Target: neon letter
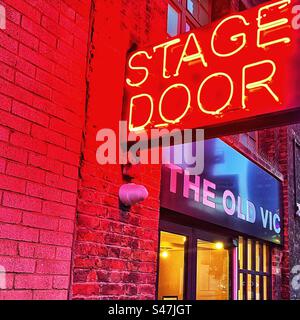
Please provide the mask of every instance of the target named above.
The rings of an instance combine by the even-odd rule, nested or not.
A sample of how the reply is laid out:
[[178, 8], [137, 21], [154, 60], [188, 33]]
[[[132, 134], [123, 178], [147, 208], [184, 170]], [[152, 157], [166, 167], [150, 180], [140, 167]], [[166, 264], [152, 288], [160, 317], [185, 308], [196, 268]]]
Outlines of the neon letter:
[[167, 73], [167, 51], [169, 47], [174, 45], [175, 44], [179, 43], [181, 40], [177, 38], [154, 47], [153, 50], [155, 53], [157, 49], [162, 48], [164, 49], [163, 64], [163, 78], [169, 78], [172, 77], [168, 74]]
[[[250, 91], [261, 87], [265, 88], [271, 95], [274, 99], [276, 102], [280, 102], [278, 97], [270, 87], [268, 83], [271, 82], [272, 79], [276, 71], [276, 67], [275, 63], [271, 60], [264, 60], [259, 62], [247, 65], [243, 68], [243, 77], [242, 82], [243, 80], [242, 87], [242, 101], [243, 109], [247, 109], [246, 102], [247, 98], [246, 93], [246, 89]], [[266, 78], [255, 82], [249, 83], [246, 82], [246, 75], [247, 69], [249, 69], [264, 64], [271, 64], [272, 68], [272, 71], [270, 75]]]
[[[205, 67], [209, 66], [208, 65], [207, 62], [206, 62], [200, 46], [198, 42], [194, 33], [191, 33], [188, 37], [181, 56], [178, 66], [174, 75], [174, 76], [178, 76], [183, 61], [184, 62], [188, 62], [193, 61], [199, 59], [201, 59], [202, 62]], [[191, 55], [187, 55], [187, 51], [191, 39], [193, 39], [193, 40], [198, 52]]]
[[[234, 86], [233, 82], [231, 78], [228, 74], [220, 72], [218, 73], [216, 73], [209, 76], [202, 82], [199, 88], [197, 98], [198, 101], [198, 105], [200, 109], [203, 113], [210, 114], [214, 115], [219, 114], [229, 105], [233, 96], [234, 90]], [[226, 103], [216, 111], [209, 111], [205, 109], [204, 108], [201, 102], [201, 93], [204, 86], [207, 81], [214, 77], [219, 77], [221, 76], [227, 78], [230, 84], [230, 88], [231, 88], [229, 97]]]
[[239, 15], [235, 15], [230, 17], [229, 17], [220, 22], [218, 26], [215, 29], [212, 36], [211, 41], [211, 48], [215, 55], [222, 57], [227, 57], [233, 55], [243, 49], [246, 44], [246, 34], [244, 33], [239, 33], [231, 37], [230, 40], [235, 42], [239, 40], [240, 37], [242, 40], [242, 44], [235, 50], [231, 52], [227, 53], [223, 53], [217, 52], [214, 45], [214, 41], [216, 36], [218, 32], [220, 27], [226, 22], [233, 19], [240, 19], [246, 26], [250, 25], [243, 16]]
[[275, 40], [263, 43], [262, 42], [261, 37], [263, 32], [269, 33], [269, 30], [288, 24], [289, 20], [287, 18], [283, 18], [263, 24], [261, 21], [266, 15], [267, 14], [262, 11], [271, 9], [277, 6], [280, 10], [287, 6], [291, 3], [291, 0], [284, 0], [274, 3], [270, 4], [260, 8], [258, 14], [258, 21], [257, 42], [257, 46], [263, 48], [264, 48], [271, 45], [282, 42], [284, 43], [288, 43], [292, 40], [288, 37], [280, 38]]
[[[151, 96], [147, 94], [139, 94], [141, 95], [134, 96], [131, 98], [129, 112], [129, 131], [139, 131], [144, 130], [144, 129], [150, 122], [153, 114], [154, 104], [153, 100]], [[148, 118], [146, 122], [140, 126], [134, 127], [132, 123], [132, 119], [133, 107], [136, 107], [134, 101], [142, 98], [148, 98], [150, 102], [151, 110]]]
[[[161, 119], [167, 123], [175, 124], [176, 123], [180, 122], [181, 119], [185, 116], [187, 112], [190, 107], [191, 99], [191, 94], [187, 86], [183, 84], [176, 84], [172, 85], [165, 90], [162, 95], [159, 102], [159, 113], [161, 117]], [[178, 117], [175, 119], [174, 120], [168, 119], [163, 115], [162, 110], [162, 104], [165, 96], [170, 90], [174, 88], [179, 88], [177, 87], [182, 87], [186, 90], [188, 97], [188, 102], [184, 112]]]
[[139, 66], [133, 66], [132, 64], [132, 60], [136, 57], [140, 55], [145, 55], [148, 60], [152, 59], [152, 56], [148, 55], [149, 54], [145, 51], [140, 51], [135, 53], [134, 53], [129, 60], [128, 64], [130, 69], [135, 70], [142, 70], [145, 72], [145, 76], [144, 77], [140, 82], [134, 83], [128, 78], [127, 77], [126, 82], [129, 86], [136, 87], [137, 87], [141, 85], [147, 80], [149, 73], [148, 68]]

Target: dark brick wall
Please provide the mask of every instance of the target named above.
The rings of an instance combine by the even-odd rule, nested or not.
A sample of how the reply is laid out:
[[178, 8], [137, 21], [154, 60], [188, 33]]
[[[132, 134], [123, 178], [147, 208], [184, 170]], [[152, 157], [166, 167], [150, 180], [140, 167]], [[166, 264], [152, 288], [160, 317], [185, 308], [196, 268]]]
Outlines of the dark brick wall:
[[288, 201], [287, 159], [288, 155], [287, 134], [287, 127], [278, 128], [259, 131], [259, 153], [265, 155], [273, 166], [275, 168], [280, 172], [282, 176], [283, 208], [283, 223], [284, 231], [283, 230], [284, 239], [283, 240], [284, 244], [282, 248], [274, 248], [272, 254], [272, 279], [273, 299], [287, 299], [289, 295], [289, 243], [288, 238], [289, 234]]
[[300, 125], [289, 127], [288, 132], [288, 150], [289, 148], [288, 157], [288, 168], [289, 190], [289, 196], [288, 200], [289, 206], [289, 246], [290, 250], [289, 263], [289, 269], [290, 275], [289, 279], [290, 293], [290, 299], [300, 299], [300, 276], [299, 278], [300, 272], [300, 217], [295, 215], [295, 213], [297, 210], [296, 203], [300, 203], [300, 146], [295, 146], [294, 141], [296, 138], [300, 143]]
[[[296, 208], [296, 201], [300, 202], [299, 188], [300, 190], [299, 182], [300, 154], [299, 149], [294, 150], [294, 139], [300, 135], [300, 125], [278, 128], [270, 130], [264, 130], [260, 132], [260, 152], [267, 154], [270, 159], [282, 174], [284, 179], [282, 184], [283, 188], [283, 204], [284, 226], [284, 245], [282, 250], [274, 249], [273, 254], [273, 298], [282, 299], [299, 299], [300, 292], [299, 288], [295, 288], [292, 284], [294, 279], [299, 273], [297, 266], [300, 265], [299, 235], [300, 229], [300, 218], [295, 216]], [[293, 267], [295, 272], [291, 273]]]

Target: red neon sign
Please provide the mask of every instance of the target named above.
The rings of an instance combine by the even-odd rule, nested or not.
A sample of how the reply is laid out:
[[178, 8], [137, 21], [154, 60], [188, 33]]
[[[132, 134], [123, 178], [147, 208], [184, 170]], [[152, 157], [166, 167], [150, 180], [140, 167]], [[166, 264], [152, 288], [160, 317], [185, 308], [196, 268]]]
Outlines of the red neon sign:
[[[293, 29], [292, 22], [296, 15], [292, 13], [295, 2], [290, 0], [273, 1], [247, 11], [229, 16], [222, 20], [207, 26], [168, 40], [163, 43], [132, 53], [129, 57], [127, 65], [125, 99], [125, 109], [130, 131], [137, 132], [154, 128], [210, 128], [215, 127], [219, 129], [226, 125], [241, 124], [240, 130], [245, 129], [245, 124], [252, 120], [251, 128], [277, 125], [286, 118], [283, 114], [289, 113], [288, 122], [294, 122], [297, 109], [296, 85], [297, 57], [296, 43], [299, 31]], [[261, 124], [256, 120], [262, 116], [264, 116]]]

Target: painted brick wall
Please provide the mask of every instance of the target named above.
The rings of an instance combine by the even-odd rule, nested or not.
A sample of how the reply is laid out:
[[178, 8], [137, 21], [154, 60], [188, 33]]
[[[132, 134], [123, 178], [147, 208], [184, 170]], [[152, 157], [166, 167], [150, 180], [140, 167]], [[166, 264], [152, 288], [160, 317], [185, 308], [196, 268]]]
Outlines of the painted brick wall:
[[[7, 30], [0, 32], [0, 263], [7, 270], [7, 290], [0, 290], [0, 299], [16, 298], [27, 299], [64, 299], [68, 298], [81, 299], [151, 299], [155, 297], [158, 237], [160, 166], [140, 167], [135, 173], [134, 182], [144, 184], [150, 192], [149, 199], [128, 212], [119, 207], [118, 188], [124, 182], [120, 166], [97, 166], [95, 156], [97, 145], [95, 138], [98, 129], [105, 127], [116, 129], [116, 119], [120, 119], [123, 95], [124, 69], [127, 51], [135, 45], [141, 46], [165, 39], [167, 0], [142, 0], [137, 2], [121, 0], [0, 0], [7, 10]], [[293, 252], [293, 264], [300, 263], [293, 244], [299, 227], [299, 220], [291, 219], [292, 179], [289, 169], [291, 151], [286, 128], [267, 130], [260, 133], [264, 152], [274, 162], [270, 164], [259, 156], [248, 153], [252, 158], [275, 172], [281, 171], [285, 178], [284, 200], [285, 210], [285, 246], [283, 252], [274, 252], [273, 267], [280, 267], [280, 274], [273, 276], [274, 298], [288, 298], [290, 293], [290, 274], [289, 251]], [[214, 17], [219, 17], [237, 7], [237, 1], [225, 1], [214, 6]], [[88, 21], [92, 21], [92, 42], [87, 50], [90, 39]], [[88, 77], [86, 82], [86, 66], [87, 58], [89, 63]], [[229, 142], [236, 144], [235, 138], [228, 138]], [[86, 104], [86, 83], [89, 90]]]
[[155, 299], [156, 267], [158, 243], [160, 166], [139, 167], [133, 182], [141, 183], [147, 187], [149, 192], [149, 198], [140, 205], [135, 206], [128, 212], [120, 208], [118, 198], [118, 190], [121, 184], [126, 182], [122, 179], [121, 165], [97, 166], [95, 157], [96, 149], [100, 144], [95, 141], [97, 130], [104, 128], [117, 129], [117, 121], [121, 119], [124, 79], [124, 71], [127, 52], [134, 44], [139, 45], [165, 39], [166, 31], [166, 1], [159, 0], [123, 1], [118, 0], [114, 1], [103, 0], [95, 2], [95, 9], [93, 20], [92, 58], [89, 79], [89, 98], [85, 136], [79, 192], [78, 215], [74, 253], [72, 299]]
[[7, 18], [7, 30], [0, 30], [0, 263], [7, 271], [7, 290], [0, 290], [0, 299], [67, 299], [70, 279], [70, 267], [77, 198], [78, 180], [78, 170], [82, 132], [84, 121], [86, 58], [89, 24], [89, 1], [69, 0], [1, 0], [0, 4], [6, 8]]
[[[136, 206], [129, 212], [121, 211], [118, 199], [118, 188], [124, 182], [120, 166], [98, 166], [95, 161], [95, 155], [98, 144], [94, 141], [98, 128], [111, 128], [116, 130], [117, 119], [121, 119], [124, 81], [125, 76], [124, 71], [127, 52], [134, 47], [166, 40], [167, 11], [167, 1], [148, 1], [130, 2], [118, 0], [113, 2], [107, 0], [95, 2], [93, 18], [93, 35], [91, 48], [89, 82], [89, 96], [83, 154], [80, 185], [79, 189], [78, 218], [74, 251], [72, 299], [155, 299], [157, 252], [158, 246], [159, 201], [160, 167], [150, 166], [136, 170], [137, 175], [133, 182], [141, 183], [147, 187], [150, 193], [150, 198], [141, 205]], [[213, 10], [214, 17], [220, 17], [237, 8], [228, 1], [224, 1], [222, 6], [215, 4]]]
[[[76, 240], [74, 249], [72, 299], [155, 299], [156, 268], [158, 241], [160, 168], [153, 166], [141, 167], [134, 182], [140, 182], [150, 190], [150, 199], [128, 212], [121, 210], [117, 195], [120, 184], [124, 183], [120, 166], [98, 166], [95, 161], [96, 146], [95, 137], [98, 129], [104, 127], [116, 129], [116, 119], [120, 119], [122, 110], [124, 71], [127, 52], [135, 45], [141, 46], [165, 39], [166, 21], [166, 1], [148, 1], [130, 2], [120, 1], [108, 1], [95, 2], [93, 18], [93, 34], [90, 61], [89, 86], [89, 96], [82, 164], [78, 208], [78, 220], [76, 230]], [[280, 177], [279, 168], [266, 151], [264, 158], [261, 154], [253, 154], [239, 143], [235, 137], [228, 137], [225, 141], [238, 147], [250, 157]], [[214, 2], [213, 19], [218, 18], [238, 8], [237, 1]], [[280, 298], [280, 292], [273, 297]], [[280, 278], [279, 289], [282, 283]]]

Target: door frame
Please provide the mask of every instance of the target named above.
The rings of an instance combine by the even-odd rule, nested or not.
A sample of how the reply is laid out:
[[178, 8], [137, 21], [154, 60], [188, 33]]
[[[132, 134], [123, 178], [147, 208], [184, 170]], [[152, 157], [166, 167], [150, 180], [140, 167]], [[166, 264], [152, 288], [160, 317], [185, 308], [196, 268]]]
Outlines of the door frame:
[[[233, 289], [234, 290], [232, 283], [233, 281], [233, 249], [232, 242], [230, 242], [228, 237], [219, 233], [209, 232], [198, 227], [187, 226], [164, 220], [160, 220], [159, 234], [161, 231], [173, 233], [187, 237], [187, 240], [185, 244], [184, 273], [184, 289], [183, 287], [184, 295], [183, 294], [184, 300], [196, 300], [196, 290], [197, 258], [197, 240], [199, 239], [210, 242], [217, 242], [219, 241], [224, 243], [225, 247], [228, 251], [229, 266], [229, 284], [228, 282], [229, 290], [229, 301], [234, 297]], [[156, 299], [158, 299], [159, 270], [159, 262], [160, 256], [159, 252], [160, 248], [160, 236], [159, 235], [158, 251], [157, 273], [156, 290]]]

